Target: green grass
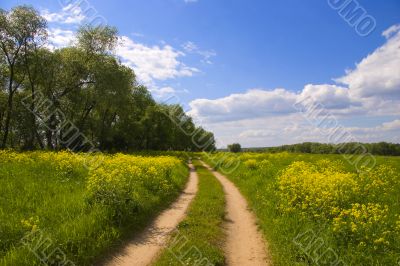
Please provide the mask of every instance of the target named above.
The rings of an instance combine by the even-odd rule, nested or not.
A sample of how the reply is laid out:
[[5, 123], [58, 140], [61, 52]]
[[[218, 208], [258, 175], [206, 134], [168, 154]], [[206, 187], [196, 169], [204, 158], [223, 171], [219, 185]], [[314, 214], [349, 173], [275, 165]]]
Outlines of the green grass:
[[[199, 176], [199, 189], [197, 194], [190, 206], [187, 217], [180, 223], [168, 246], [163, 252], [155, 264], [156, 266], [167, 265], [194, 265], [202, 260], [201, 265], [225, 265], [222, 245], [224, 238], [224, 233], [221, 226], [224, 218], [225, 202], [224, 193], [221, 185], [209, 170], [204, 167], [197, 159], [194, 163]], [[207, 261], [212, 264], [206, 263]]]
[[167, 206], [177, 197], [184, 186], [188, 175], [188, 169], [183, 163], [179, 165], [170, 173], [175, 183], [170, 190], [153, 196], [150, 192], [142, 199], [149, 202], [145, 208], [130, 217], [125, 224], [117, 223], [113, 220], [111, 207], [97, 203], [89, 204], [86, 183], [89, 172], [83, 165], [68, 172], [61, 172], [48, 162], [40, 161], [29, 162], [11, 161], [0, 158], [0, 265], [42, 265], [32, 250], [40, 237], [50, 246], [46, 251], [43, 245], [37, 249], [37, 254], [43, 251], [41, 258], [45, 259], [48, 265], [52, 265], [64, 258], [50, 253], [62, 251], [67, 259], [78, 265], [91, 265], [109, 253], [109, 251], [119, 246], [126, 237], [141, 229], [158, 213]]
[[[235, 171], [230, 167], [225, 168], [216, 164], [217, 160], [203, 154], [204, 160], [213, 165], [221, 172], [227, 175], [238, 187], [248, 201], [250, 206], [257, 216], [262, 230], [269, 245], [269, 249], [274, 265], [327, 265], [321, 262], [317, 264], [313, 261], [316, 257], [304, 251], [294, 240], [299, 235], [312, 232], [317, 240], [323, 243], [320, 251], [331, 249], [348, 265], [395, 265], [400, 258], [400, 242], [396, 243], [387, 249], [379, 250], [374, 250], [370, 247], [360, 248], [349, 242], [341, 241], [330, 229], [330, 225], [314, 219], [303, 219], [297, 212], [289, 215], [282, 213], [277, 207], [281, 201], [278, 194], [277, 180], [283, 170], [295, 161], [304, 161], [314, 163], [322, 159], [339, 160], [344, 163], [347, 172], [356, 172], [354, 165], [350, 164], [340, 155], [291, 154], [284, 154], [280, 156], [256, 153], [244, 153], [239, 155], [238, 160], [242, 162]], [[386, 164], [391, 166], [400, 171], [400, 157], [375, 156], [377, 165]], [[389, 196], [388, 204], [391, 208], [392, 214], [400, 213], [400, 191]], [[271, 163], [268, 167], [261, 169], [257, 166], [264, 159]], [[242, 163], [252, 158], [257, 162], [254, 168], [250, 163]], [[233, 170], [230, 174], [222, 170]], [[396, 222], [391, 219], [392, 224]]]

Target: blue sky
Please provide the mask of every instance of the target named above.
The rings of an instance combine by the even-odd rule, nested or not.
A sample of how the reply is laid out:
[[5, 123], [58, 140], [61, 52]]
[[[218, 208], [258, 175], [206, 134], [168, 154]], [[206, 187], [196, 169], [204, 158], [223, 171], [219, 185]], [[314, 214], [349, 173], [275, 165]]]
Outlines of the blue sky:
[[[174, 94], [194, 117], [208, 129], [214, 131], [220, 146], [239, 140], [245, 146], [268, 146], [305, 141], [330, 141], [319, 133], [318, 129], [300, 114], [293, 112], [292, 102], [310, 95], [326, 107], [326, 112], [333, 115], [358, 141], [375, 141], [382, 140], [400, 142], [399, 98], [400, 92], [400, 62], [397, 49], [399, 30], [396, 26], [400, 23], [400, 0], [376, 1], [348, 1], [357, 4], [377, 23], [374, 29], [368, 36], [361, 36], [325, 0], [294, 1], [192, 0], [100, 1], [96, 0], [22, 1], [11, 0], [0, 4], [2, 8], [8, 9], [19, 4], [31, 4], [49, 20], [50, 38], [53, 48], [61, 47], [73, 41], [73, 32], [81, 24], [99, 16], [109, 24], [117, 27], [123, 43], [117, 52], [123, 62], [135, 70], [140, 80], [150, 88], [155, 98], [161, 101]], [[384, 36], [383, 32], [392, 27], [392, 31]], [[373, 78], [370, 73], [379, 73]], [[385, 52], [379, 53], [381, 47]]]

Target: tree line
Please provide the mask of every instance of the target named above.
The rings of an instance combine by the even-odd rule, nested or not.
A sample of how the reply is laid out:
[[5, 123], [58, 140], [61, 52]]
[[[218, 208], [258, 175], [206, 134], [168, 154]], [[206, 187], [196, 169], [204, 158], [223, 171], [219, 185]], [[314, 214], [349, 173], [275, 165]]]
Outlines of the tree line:
[[103, 151], [168, 150], [215, 150], [214, 134], [196, 126], [191, 117], [187, 116], [180, 105], [162, 104], [155, 101], [147, 88], [139, 83], [133, 70], [121, 64], [113, 52], [118, 40], [117, 30], [109, 26], [83, 26], [77, 31], [76, 43], [68, 47], [57, 49], [50, 49], [46, 47], [48, 34], [46, 20], [31, 6], [17, 6], [8, 11], [0, 10], [0, 147], [26, 150], [41, 149], [56, 150], [70, 148], [79, 151], [84, 151], [94, 147]]
[[282, 152], [284, 151], [296, 153], [328, 154], [362, 154], [369, 153], [375, 155], [400, 156], [400, 144], [389, 143], [385, 142], [371, 143], [364, 143], [354, 142], [335, 144], [328, 144], [312, 142], [305, 142], [297, 144], [289, 145], [285, 145], [276, 147], [258, 148], [248, 148], [243, 150], [247, 151], [266, 152]]

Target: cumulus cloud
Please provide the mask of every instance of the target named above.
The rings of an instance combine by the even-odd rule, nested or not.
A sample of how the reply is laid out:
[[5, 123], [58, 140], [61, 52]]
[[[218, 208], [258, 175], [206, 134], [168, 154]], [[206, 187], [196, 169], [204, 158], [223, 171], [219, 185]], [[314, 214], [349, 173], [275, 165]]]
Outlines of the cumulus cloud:
[[330, 109], [341, 109], [348, 108], [354, 105], [360, 105], [360, 103], [351, 98], [349, 92], [347, 88], [334, 85], [325, 84], [319, 85], [307, 84], [299, 96], [300, 101], [308, 98], [312, 98], [316, 102], [321, 103], [325, 108]]
[[173, 78], [194, 76], [192, 75], [195, 73], [200, 71], [196, 68], [187, 66], [178, 59], [186, 55], [184, 53], [175, 49], [169, 45], [159, 46], [147, 46], [143, 44], [135, 42], [127, 36], [122, 36], [119, 45], [117, 46], [116, 53], [121, 58], [123, 63], [134, 69], [137, 75], [142, 82], [148, 84], [155, 80], [164, 80]]
[[80, 6], [78, 5], [76, 5], [70, 4], [66, 6], [59, 12], [53, 12], [55, 13], [50, 12], [46, 9], [41, 11], [41, 15], [49, 22], [67, 24], [78, 24], [82, 23], [85, 19], [86, 17], [82, 10]]
[[271, 146], [301, 142], [305, 139], [310, 138], [322, 140], [321, 134], [314, 128], [305, 123], [301, 115], [296, 113], [278, 117], [274, 116], [270, 116], [239, 120], [205, 124], [205, 129], [213, 131], [216, 135], [218, 147], [225, 147], [229, 144], [237, 142], [241, 143], [243, 147], [252, 147]]
[[[188, 66], [181, 61], [182, 57], [186, 56], [185, 53], [165, 43], [161, 46], [151, 46], [137, 42], [126, 36], [119, 36], [120, 40], [116, 48], [116, 55], [120, 57], [122, 63], [132, 68], [135, 72], [140, 82], [143, 82], [152, 91], [156, 98], [163, 97], [168, 94], [181, 93], [184, 91], [176, 91], [170, 87], [160, 87], [156, 82], [183, 77], [189, 77], [200, 71], [197, 68]], [[49, 37], [47, 47], [53, 50], [71, 45], [76, 40], [76, 26], [86, 22], [91, 19], [103, 19], [97, 13], [94, 7], [80, 3], [76, 3], [67, 5], [58, 12], [50, 12], [46, 9], [41, 11], [41, 15], [49, 22], [51, 26], [48, 30]], [[193, 44], [192, 51], [189, 43], [182, 48], [186, 51], [199, 54], [203, 56], [205, 60], [209, 61], [209, 58], [215, 54], [210, 51], [203, 51]], [[136, 37], [144, 37], [139, 32], [131, 34]], [[190, 0], [187, 2], [194, 2], [196, 1]]]
[[394, 25], [390, 27], [382, 33], [382, 37], [383, 36], [388, 39], [389, 38], [394, 34], [400, 31], [400, 24], [396, 24], [398, 25]]
[[[180, 57], [186, 56], [185, 54], [169, 45], [159, 46], [148, 46], [144, 44], [136, 42], [126, 36], [122, 36], [116, 48], [116, 54], [121, 58], [122, 63], [132, 68], [135, 72], [141, 82], [153, 87], [156, 81], [171, 79], [182, 77], [189, 77], [200, 71], [196, 68], [187, 66], [187, 65], [180, 61]], [[47, 48], [54, 49], [65, 47], [71, 45], [75, 41], [76, 37], [75, 31], [68, 29], [64, 29], [60, 27], [48, 28], [48, 43]]]
[[[223, 146], [229, 143], [239, 141], [245, 146], [263, 146], [312, 141], [329, 142], [317, 126], [310, 123], [298, 110], [298, 105], [305, 106], [309, 100], [324, 109], [318, 115], [330, 115], [339, 120], [343, 118], [352, 119], [363, 116], [374, 116], [378, 119], [384, 116], [400, 116], [400, 25], [394, 25], [381, 34], [387, 39], [384, 44], [359, 62], [353, 70], [347, 71], [346, 75], [336, 80], [337, 84], [307, 84], [298, 93], [282, 89], [267, 90], [255, 89], [242, 93], [233, 94], [217, 99], [195, 99], [188, 105], [192, 108], [188, 113], [215, 133], [220, 142], [218, 146]], [[353, 140], [362, 141], [400, 140], [400, 120], [398, 119], [373, 127], [342, 127], [354, 136]], [[187, 43], [186, 50], [192, 50], [198, 49], [193, 43]]]
[[75, 38], [75, 34], [74, 32], [70, 30], [66, 30], [59, 28], [49, 28], [48, 31], [48, 42], [47, 47], [52, 50], [59, 48], [65, 47], [70, 45], [74, 42]]
[[356, 65], [355, 69], [351, 70], [343, 77], [336, 79], [336, 81], [346, 85], [349, 89], [353, 97], [368, 97], [391, 98], [393, 97], [400, 98], [400, 25], [394, 25], [387, 30], [382, 34], [387, 38], [387, 42], [382, 46], [377, 49], [371, 54], [364, 58], [361, 62]]
[[[356, 127], [346, 126], [339, 123], [336, 132], [333, 127], [329, 130], [323, 130], [308, 123], [304, 119], [300, 114], [293, 113], [289, 115], [280, 117], [265, 117], [248, 120], [232, 121], [208, 124], [206, 128], [216, 133], [218, 147], [226, 147], [227, 144], [237, 142], [241, 143], [243, 147], [255, 147], [272, 146], [305, 142], [340, 142], [348, 140], [353, 141], [367, 142], [390, 141], [388, 142], [399, 140], [400, 120], [395, 120], [375, 126], [367, 127]], [[342, 134], [342, 138], [337, 137]]]
[[244, 93], [232, 94], [222, 98], [212, 100], [208, 99], [197, 99], [192, 101], [189, 105], [191, 108], [190, 115], [203, 121], [213, 122], [229, 121], [262, 117], [272, 117], [286, 115], [298, 112], [300, 107], [312, 104], [319, 104], [322, 110], [321, 114], [331, 113], [337, 115], [344, 115], [360, 113], [366, 113], [363, 103], [358, 100], [351, 97], [347, 88], [334, 85], [325, 84], [319, 85], [307, 84], [300, 93], [293, 92], [283, 89], [266, 90], [258, 89], [252, 89]]
[[267, 116], [273, 116], [287, 114], [294, 111], [293, 106], [296, 101], [296, 94], [283, 89], [267, 90], [253, 89], [241, 94], [233, 94], [226, 97], [213, 100], [205, 99], [197, 99], [189, 103], [191, 108], [190, 115], [198, 119], [211, 122], [226, 121], [245, 119]]
[[[233, 94], [229, 96], [213, 100], [199, 99], [192, 101], [189, 105], [192, 109], [188, 112], [194, 119], [216, 134], [219, 147], [223, 147], [230, 143], [239, 142], [246, 147], [271, 146], [309, 141], [329, 142], [336, 141], [325, 133], [330, 127], [339, 126], [343, 132], [350, 133], [352, 141], [393, 141], [400, 132], [400, 120], [394, 120], [375, 127], [345, 127], [340, 124], [341, 118], [348, 118], [360, 116], [400, 115], [399, 101], [380, 101], [369, 97], [366, 102], [361, 103], [351, 98], [348, 89], [333, 85], [314, 85], [308, 84], [300, 93], [294, 93], [283, 89], [269, 90], [254, 89], [241, 94]], [[303, 101], [309, 97], [321, 109], [312, 111], [312, 117], [307, 117], [307, 113], [301, 113], [294, 107], [298, 104], [308, 105]], [[320, 117], [313, 117], [316, 113]]]

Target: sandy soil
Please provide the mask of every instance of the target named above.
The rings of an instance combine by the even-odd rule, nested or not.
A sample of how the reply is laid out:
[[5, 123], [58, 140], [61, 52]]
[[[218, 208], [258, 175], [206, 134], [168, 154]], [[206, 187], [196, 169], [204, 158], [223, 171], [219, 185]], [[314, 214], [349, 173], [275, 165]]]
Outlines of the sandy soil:
[[271, 265], [270, 260], [266, 251], [266, 245], [261, 234], [258, 230], [255, 216], [250, 211], [245, 199], [234, 184], [224, 176], [205, 165], [206, 167], [210, 169], [223, 186], [226, 196], [226, 223], [225, 225], [227, 236], [225, 247], [225, 253], [228, 265], [234, 266], [261, 265]]
[[178, 225], [184, 218], [189, 205], [193, 199], [197, 191], [198, 177], [194, 169], [193, 165], [190, 164], [191, 171], [188, 183], [183, 193], [171, 207], [161, 213], [151, 225], [147, 227], [144, 231], [125, 246], [122, 251], [103, 265], [110, 266], [118, 266], [129, 265], [142, 266], [149, 265], [156, 258], [158, 253], [165, 247], [170, 235]]

